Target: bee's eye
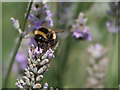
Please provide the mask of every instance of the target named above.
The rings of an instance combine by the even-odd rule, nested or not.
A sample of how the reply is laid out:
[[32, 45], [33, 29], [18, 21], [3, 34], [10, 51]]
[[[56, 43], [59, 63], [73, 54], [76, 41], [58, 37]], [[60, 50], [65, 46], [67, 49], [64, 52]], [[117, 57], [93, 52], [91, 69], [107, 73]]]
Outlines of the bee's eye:
[[39, 37], [39, 40], [41, 40], [41, 37]]

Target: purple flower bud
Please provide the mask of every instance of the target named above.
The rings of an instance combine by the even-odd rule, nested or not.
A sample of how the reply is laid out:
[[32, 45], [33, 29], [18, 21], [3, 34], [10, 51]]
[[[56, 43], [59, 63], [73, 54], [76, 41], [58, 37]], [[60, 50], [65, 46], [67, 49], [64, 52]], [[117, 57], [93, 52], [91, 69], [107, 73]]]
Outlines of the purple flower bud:
[[48, 88], [48, 83], [45, 83], [43, 87], [43, 89], [46, 88]]
[[16, 20], [12, 17], [11, 16], [11, 21], [14, 23], [16, 23]]
[[12, 16], [11, 20], [13, 23], [13, 25], [15, 29], [19, 29], [19, 21], [14, 19]]
[[84, 18], [84, 14], [82, 13], [80, 13], [77, 20], [76, 19], [76, 24], [72, 25], [72, 30], [71, 28], [72, 32], [72, 35], [77, 39], [82, 40], [86, 40], [86, 39], [90, 41], [92, 40], [91, 35], [90, 35], [88, 27], [86, 25], [87, 20], [88, 19]]
[[37, 54], [41, 54], [43, 51], [44, 50], [40, 48], [38, 52], [38, 48], [37, 46], [34, 50], [35, 53]]
[[18, 82], [14, 85], [16, 85], [20, 88], [24, 88], [23, 87], [20, 83], [21, 82]]
[[48, 59], [52, 57], [54, 58], [55, 57], [53, 53], [55, 52], [51, 49], [50, 49], [45, 53], [49, 56], [47, 57]]

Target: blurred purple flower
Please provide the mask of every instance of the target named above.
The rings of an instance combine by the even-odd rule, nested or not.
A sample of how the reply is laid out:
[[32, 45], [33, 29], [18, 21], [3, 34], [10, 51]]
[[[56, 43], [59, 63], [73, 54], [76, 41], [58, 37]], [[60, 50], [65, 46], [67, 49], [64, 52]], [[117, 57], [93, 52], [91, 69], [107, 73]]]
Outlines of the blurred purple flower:
[[[21, 71], [25, 70], [24, 69], [27, 65], [27, 60], [26, 59], [28, 55], [27, 54], [27, 48], [29, 43], [29, 39], [24, 39], [23, 37], [21, 44], [21, 46], [20, 46], [15, 58], [15, 59], [12, 70], [15, 74], [19, 74], [19, 76], [23, 73]], [[15, 43], [18, 41], [18, 38], [16, 38]], [[13, 54], [13, 51], [10, 56], [11, 58]]]
[[92, 40], [91, 36], [89, 32], [89, 29], [86, 25], [87, 20], [88, 19], [84, 18], [84, 14], [82, 13], [80, 13], [77, 20], [76, 19], [76, 24], [73, 25], [71, 31], [73, 36], [77, 39], [82, 40], [86, 40], [86, 39], [90, 41]]
[[117, 2], [110, 2], [109, 6], [110, 4], [110, 11], [109, 9], [108, 13], [110, 16], [109, 21], [106, 22], [106, 26], [109, 32], [113, 34], [118, 32], [119, 30], [120, 32], [120, 19], [117, 18], [120, 16], [120, 10], [119, 3]]
[[110, 7], [110, 10], [107, 12], [112, 16], [116, 16], [116, 13], [118, 13], [119, 5], [118, 7], [119, 3], [120, 2], [111, 2], [109, 3]]
[[111, 33], [115, 33], [119, 31], [120, 29], [120, 25], [119, 27], [115, 25], [116, 24], [111, 21], [107, 21], [109, 22], [106, 22], [106, 26], [109, 32]]
[[87, 88], [104, 88], [104, 84], [107, 72], [107, 68], [109, 63], [108, 61], [110, 60], [106, 57], [107, 53], [107, 48], [106, 48], [101, 45], [97, 43], [93, 45], [91, 45], [88, 47], [89, 59], [88, 61], [89, 65], [87, 68], [88, 75], [87, 79], [87, 83], [86, 84]]
[[[74, 18], [74, 13], [73, 13], [76, 9], [74, 3], [70, 2], [58, 2], [57, 5], [58, 5], [57, 12], [58, 12], [57, 15], [57, 22], [60, 27], [61, 25], [63, 29], [64, 26], [64, 29], [70, 28], [68, 27], [71, 26], [73, 24]], [[55, 15], [55, 17], [56, 17], [56, 16]]]
[[19, 66], [20, 70], [24, 70], [24, 69], [26, 66], [27, 62], [26, 57], [27, 57], [24, 53], [18, 52], [15, 58], [15, 63], [17, 63], [21, 66]]

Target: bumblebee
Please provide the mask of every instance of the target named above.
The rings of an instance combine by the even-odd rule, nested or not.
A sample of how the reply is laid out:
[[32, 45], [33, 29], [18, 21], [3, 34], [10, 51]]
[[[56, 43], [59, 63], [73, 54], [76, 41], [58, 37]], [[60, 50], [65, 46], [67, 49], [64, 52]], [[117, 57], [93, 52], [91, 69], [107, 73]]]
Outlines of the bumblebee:
[[56, 34], [56, 31], [52, 30], [53, 29], [48, 28], [45, 26], [41, 26], [40, 28], [35, 31], [34, 39], [36, 42], [38, 46], [38, 52], [40, 47], [41, 48], [46, 51], [47, 50], [50, 48], [54, 48], [56, 45], [58, 41]]

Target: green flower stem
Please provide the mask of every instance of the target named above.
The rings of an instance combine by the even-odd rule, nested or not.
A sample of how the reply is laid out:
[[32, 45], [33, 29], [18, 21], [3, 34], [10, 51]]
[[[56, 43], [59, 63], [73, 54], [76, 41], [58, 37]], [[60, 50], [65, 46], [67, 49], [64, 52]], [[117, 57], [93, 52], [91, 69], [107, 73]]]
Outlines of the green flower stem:
[[[59, 71], [60, 71], [61, 74], [64, 74], [66, 70], [65, 68], [67, 67], [66, 64], [67, 66], [70, 50], [71, 52], [72, 40], [73, 42], [73, 37], [69, 36], [66, 40], [68, 42], [64, 43], [67, 45], [65, 45], [65, 49], [64, 54], [62, 60], [58, 60], [61, 61], [59, 68], [61, 66], [62, 66]], [[63, 88], [64, 83], [63, 82], [63, 77], [61, 75], [60, 78], [59, 84], [60, 88]], [[60, 59], [61, 59], [61, 58], [60, 57]]]
[[24, 33], [25, 29], [26, 23], [31, 9], [33, 2], [33, 0], [31, 0], [30, 5], [29, 5], [27, 14], [23, 25], [23, 29], [22, 29]]
[[[66, 65], [68, 62], [69, 55], [71, 48], [72, 40], [73, 40], [71, 36], [68, 36], [65, 41], [66, 41], [65, 44], [64, 50], [65, 48], [64, 52], [58, 54], [58, 52], [56, 56], [58, 57], [56, 57], [57, 63], [58, 67], [57, 65], [57, 69], [58, 73], [57, 71], [57, 77], [56, 75], [57, 79], [57, 83], [58, 81], [57, 85], [59, 88], [63, 88], [63, 75], [65, 72]], [[61, 9], [59, 3], [57, 3], [57, 21], [56, 26], [57, 28], [61, 28], [62, 27], [63, 30], [69, 30], [69, 27], [63, 26], [60, 26], [58, 20], [59, 20], [59, 16]]]
[[[113, 36], [114, 40], [114, 42], [112, 44], [114, 43], [114, 47], [113, 45], [112, 50], [111, 55], [112, 53], [111, 58], [111, 59], [109, 63], [109, 69], [108, 76], [109, 76], [106, 82], [106, 84], [109, 80], [108, 86], [106, 87], [112, 88], [115, 86], [114, 83], [117, 83], [113, 81], [114, 76], [113, 78], [114, 75], [113, 74], [117, 73], [115, 72], [119, 70], [116, 70], [116, 66], [117, 63], [115, 62], [118, 62], [118, 34], [116, 34], [114, 38]], [[115, 68], [113, 68], [114, 66]]]
[[[113, 57], [111, 62], [112, 62], [111, 66], [110, 70], [111, 68], [110, 77], [115, 79], [114, 80], [114, 82], [112, 78], [111, 81], [112, 79], [110, 87], [111, 85], [112, 87], [110, 88], [114, 88], [117, 87], [118, 81], [118, 32], [115, 37], [115, 45], [113, 51]], [[117, 80], [117, 81], [116, 82], [116, 80]]]
[[[9, 66], [8, 71], [6, 75], [5, 82], [4, 80], [3, 88], [6, 88], [9, 80], [8, 81], [10, 74], [11, 70], [15, 59], [15, 57], [17, 53], [21, 43], [23, 37], [22, 37], [20, 34], [19, 39], [14, 49], [12, 57], [10, 61], [11, 61]], [[28, 17], [30, 12], [33, 1], [31, 1], [29, 6], [25, 20], [23, 26], [22, 30], [23, 30], [24, 33], [25, 29], [25, 28]]]
[[12, 67], [15, 57], [19, 48], [20, 44], [22, 40], [22, 37], [19, 37], [19, 39], [17, 43], [13, 52], [13, 56], [12, 56], [10, 64], [8, 70], [4, 83], [3, 87], [6, 88], [8, 83], [8, 81]]

